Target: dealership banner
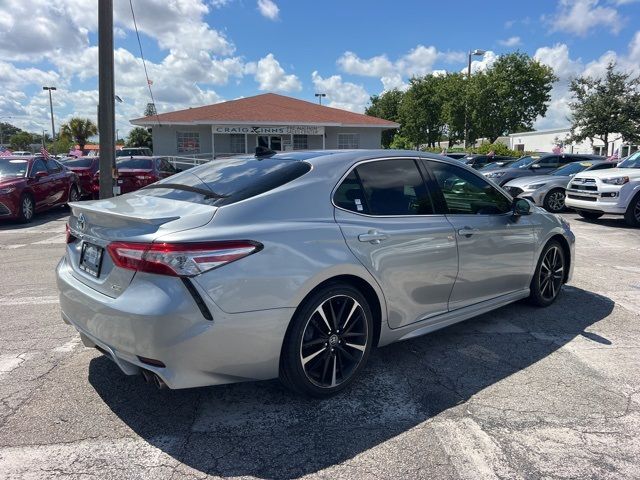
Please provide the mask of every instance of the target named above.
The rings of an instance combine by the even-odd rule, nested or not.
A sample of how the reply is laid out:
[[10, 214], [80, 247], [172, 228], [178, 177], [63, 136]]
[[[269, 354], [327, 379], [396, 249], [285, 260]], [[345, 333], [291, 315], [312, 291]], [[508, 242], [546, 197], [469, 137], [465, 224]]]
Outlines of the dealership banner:
[[325, 126], [305, 126], [301, 125], [279, 126], [268, 126], [256, 127], [244, 125], [212, 125], [213, 133], [220, 134], [245, 134], [268, 135], [323, 135], [325, 132]]

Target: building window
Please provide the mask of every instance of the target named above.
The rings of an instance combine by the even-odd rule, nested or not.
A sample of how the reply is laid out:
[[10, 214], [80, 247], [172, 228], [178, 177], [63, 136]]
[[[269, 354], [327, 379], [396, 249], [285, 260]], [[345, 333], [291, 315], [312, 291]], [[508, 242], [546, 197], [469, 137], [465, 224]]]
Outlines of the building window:
[[199, 132], [177, 132], [177, 153], [197, 154], [200, 153], [200, 136]]
[[245, 153], [245, 134], [230, 134], [230, 153]]
[[356, 149], [360, 148], [359, 145], [359, 134], [355, 133], [338, 133], [338, 140], [337, 149]]
[[294, 150], [305, 150], [309, 148], [308, 145], [308, 136], [306, 135], [294, 135], [293, 138], [293, 146]]

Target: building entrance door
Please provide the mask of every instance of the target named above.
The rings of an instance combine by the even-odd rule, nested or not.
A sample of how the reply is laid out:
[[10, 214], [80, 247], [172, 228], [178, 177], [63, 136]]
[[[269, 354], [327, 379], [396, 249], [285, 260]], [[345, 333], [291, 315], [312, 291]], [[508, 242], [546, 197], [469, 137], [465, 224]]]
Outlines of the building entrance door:
[[257, 138], [258, 146], [268, 148], [275, 151], [282, 151], [282, 137], [278, 135], [279, 136], [272, 136], [262, 135]]

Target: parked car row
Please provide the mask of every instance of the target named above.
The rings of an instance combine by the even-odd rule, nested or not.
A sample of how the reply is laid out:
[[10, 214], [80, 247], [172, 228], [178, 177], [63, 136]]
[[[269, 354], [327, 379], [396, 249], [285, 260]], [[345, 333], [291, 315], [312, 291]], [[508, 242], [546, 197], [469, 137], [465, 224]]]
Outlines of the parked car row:
[[45, 158], [41, 156], [0, 157], [0, 219], [17, 219], [23, 222], [30, 222], [35, 214], [80, 199], [80, 190], [79, 179], [77, 175], [53, 158]]

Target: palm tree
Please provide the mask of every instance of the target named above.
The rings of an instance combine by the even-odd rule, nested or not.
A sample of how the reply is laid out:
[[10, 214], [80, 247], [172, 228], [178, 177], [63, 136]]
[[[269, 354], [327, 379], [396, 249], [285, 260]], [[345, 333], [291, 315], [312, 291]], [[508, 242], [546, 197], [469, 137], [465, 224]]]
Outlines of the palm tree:
[[74, 117], [67, 123], [61, 126], [60, 134], [62, 138], [76, 141], [81, 151], [85, 147], [88, 138], [97, 134], [97, 126], [89, 119], [85, 119]]

